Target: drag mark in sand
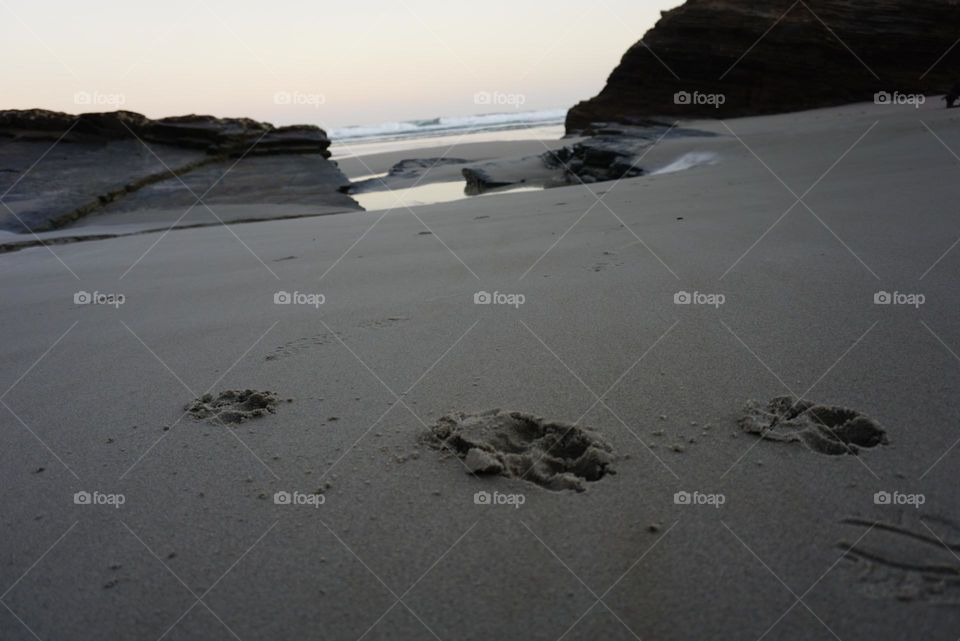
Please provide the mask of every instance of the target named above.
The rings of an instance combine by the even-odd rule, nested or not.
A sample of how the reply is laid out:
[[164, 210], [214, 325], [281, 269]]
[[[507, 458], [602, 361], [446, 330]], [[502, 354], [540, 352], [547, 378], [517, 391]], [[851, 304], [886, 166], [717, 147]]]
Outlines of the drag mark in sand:
[[[956, 552], [960, 545], [946, 542], [921, 518], [919, 523], [926, 529], [926, 533], [902, 525], [857, 518], [848, 518], [840, 521], [845, 525], [872, 529], [874, 544], [867, 546], [859, 542], [852, 544], [842, 539], [838, 544], [856, 575], [858, 586], [865, 595], [874, 598], [929, 602], [936, 605], [960, 605], [960, 559]], [[954, 523], [935, 517], [928, 517], [948, 529], [954, 541], [960, 532]]]
[[213, 419], [229, 423], [238, 424], [249, 419], [261, 417], [269, 413], [275, 413], [279, 398], [276, 393], [269, 391], [247, 390], [225, 390], [214, 396], [208, 393], [186, 405], [184, 409], [196, 419]]
[[613, 451], [610, 445], [592, 430], [557, 422], [550, 422], [528, 414], [495, 409], [473, 414], [459, 412], [442, 417], [433, 427], [429, 436], [431, 443], [437, 447], [449, 449], [462, 459], [469, 471], [478, 475], [498, 475], [533, 483], [550, 490], [585, 490], [584, 483], [597, 481], [608, 473], [614, 473], [610, 466], [614, 459]]
[[885, 431], [873, 420], [854, 410], [841, 407], [820, 405], [804, 400], [795, 401], [789, 396], [774, 397], [766, 406], [755, 400], [747, 401], [744, 415], [737, 422], [745, 432], [756, 435], [762, 439], [778, 442], [798, 442], [821, 454], [831, 455], [858, 454], [860, 448], [869, 448], [888, 443]]

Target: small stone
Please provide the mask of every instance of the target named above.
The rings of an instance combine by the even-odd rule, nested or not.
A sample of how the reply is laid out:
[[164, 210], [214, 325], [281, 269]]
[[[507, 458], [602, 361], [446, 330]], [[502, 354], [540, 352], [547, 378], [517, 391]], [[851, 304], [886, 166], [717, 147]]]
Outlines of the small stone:
[[685, 452], [685, 447], [681, 444], [673, 444], [672, 448], [674, 452], [681, 453]]

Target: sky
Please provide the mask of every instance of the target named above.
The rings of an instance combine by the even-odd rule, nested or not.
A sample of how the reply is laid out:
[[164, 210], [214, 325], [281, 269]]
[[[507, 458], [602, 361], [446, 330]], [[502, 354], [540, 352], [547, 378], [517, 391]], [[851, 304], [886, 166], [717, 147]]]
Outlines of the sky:
[[487, 0], [483, 4], [461, 0], [286, 0], [279, 2], [236, 0], [171, 0], [149, 3], [138, 0], [0, 0], [0, 47], [6, 51], [0, 72], [1, 108], [45, 108], [73, 113], [125, 109], [156, 117], [194, 113], [250, 117], [279, 124], [308, 123], [331, 127], [515, 110], [566, 108], [597, 93], [625, 51], [657, 21], [660, 11], [681, 4], [681, 0]]

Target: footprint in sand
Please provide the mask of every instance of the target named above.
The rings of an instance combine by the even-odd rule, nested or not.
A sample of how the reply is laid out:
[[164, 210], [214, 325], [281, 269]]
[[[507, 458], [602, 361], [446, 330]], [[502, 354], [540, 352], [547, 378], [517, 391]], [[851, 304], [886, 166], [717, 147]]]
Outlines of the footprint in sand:
[[327, 345], [334, 340], [332, 336], [326, 333], [322, 333], [311, 336], [300, 338], [287, 342], [277, 347], [263, 358], [268, 361], [281, 360], [296, 355], [301, 352], [315, 347]]
[[409, 318], [404, 316], [391, 316], [380, 319], [363, 321], [357, 326], [364, 328], [380, 328], [389, 327], [399, 323], [402, 323], [409, 320]]
[[815, 452], [828, 455], [858, 454], [860, 448], [869, 448], [888, 443], [885, 430], [870, 418], [854, 410], [841, 407], [820, 405], [804, 400], [794, 401], [792, 397], [775, 397], [765, 405], [753, 400], [747, 402], [744, 415], [737, 422], [743, 430], [766, 440], [781, 442], [798, 442], [806, 445]]
[[275, 412], [279, 399], [275, 393], [270, 391], [247, 390], [227, 390], [220, 392], [216, 397], [208, 393], [186, 405], [184, 409], [196, 419], [218, 419], [226, 423], [241, 423], [246, 420], [263, 416]]
[[940, 517], [928, 516], [909, 526], [859, 518], [846, 518], [841, 523], [858, 529], [851, 532], [854, 542], [843, 540], [837, 545], [845, 551], [845, 558], [861, 592], [872, 598], [927, 602], [938, 605], [960, 605], [960, 562], [957, 555], [960, 551], [960, 529], [953, 523]]
[[[280, 360], [298, 355], [303, 352], [319, 347], [335, 344], [336, 340], [333, 334], [324, 332], [315, 335], [294, 339], [276, 347], [264, 357], [264, 361], [273, 361]], [[385, 318], [360, 322], [357, 326], [363, 328], [385, 328], [410, 319], [404, 316], [390, 316]]]
[[613, 471], [610, 466], [614, 459], [611, 446], [592, 430], [561, 423], [547, 421], [527, 414], [496, 409], [476, 414], [456, 413], [442, 417], [432, 428], [431, 441], [437, 446], [450, 449], [462, 459], [470, 472], [479, 475], [498, 475], [530, 482], [551, 490], [585, 490], [585, 482], [596, 481]]

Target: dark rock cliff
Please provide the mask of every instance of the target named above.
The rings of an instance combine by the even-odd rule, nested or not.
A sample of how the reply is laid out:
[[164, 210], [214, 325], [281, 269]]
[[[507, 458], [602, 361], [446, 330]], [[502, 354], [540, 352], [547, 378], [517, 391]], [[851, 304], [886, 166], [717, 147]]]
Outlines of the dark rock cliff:
[[682, 6], [664, 13], [657, 25], [626, 53], [599, 95], [570, 109], [566, 123], [568, 132], [585, 130], [598, 123], [632, 123], [645, 117], [731, 117], [793, 111], [873, 100], [878, 92], [894, 95], [945, 93], [960, 79], [960, 0], [754, 0], [689, 0]]

